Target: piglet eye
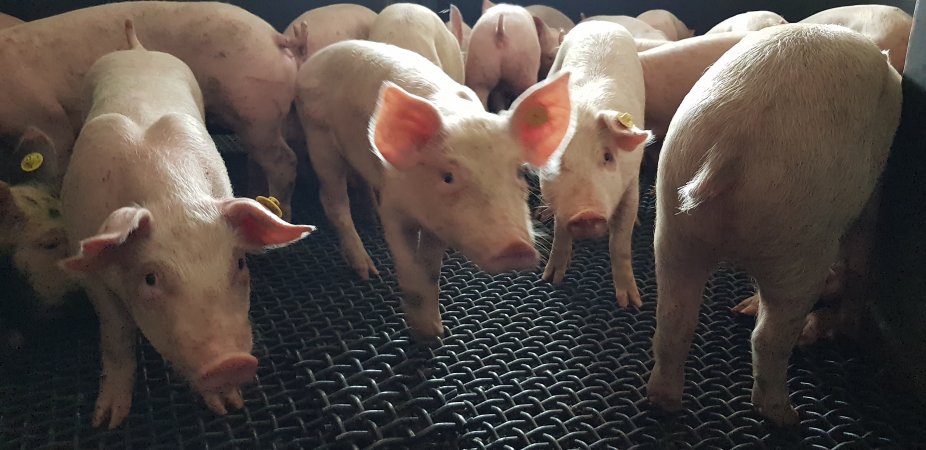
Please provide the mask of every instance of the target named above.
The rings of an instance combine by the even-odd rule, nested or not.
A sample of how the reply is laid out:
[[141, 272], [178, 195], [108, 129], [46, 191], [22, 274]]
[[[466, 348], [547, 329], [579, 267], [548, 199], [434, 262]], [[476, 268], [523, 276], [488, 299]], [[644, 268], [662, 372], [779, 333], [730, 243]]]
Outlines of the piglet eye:
[[611, 152], [610, 151], [606, 151], [604, 154], [604, 160], [605, 162], [609, 162], [613, 160], [613, 156]]
[[155, 274], [153, 273], [147, 273], [145, 277], [145, 281], [148, 286], [153, 286], [157, 283], [157, 278]]
[[442, 176], [443, 182], [447, 184], [452, 184], [454, 180], [454, 178], [453, 173], [449, 172], [445, 172]]
[[238, 262], [238, 268], [239, 270], [243, 270], [245, 267], [245, 259], [243, 258], [239, 258], [237, 264]]

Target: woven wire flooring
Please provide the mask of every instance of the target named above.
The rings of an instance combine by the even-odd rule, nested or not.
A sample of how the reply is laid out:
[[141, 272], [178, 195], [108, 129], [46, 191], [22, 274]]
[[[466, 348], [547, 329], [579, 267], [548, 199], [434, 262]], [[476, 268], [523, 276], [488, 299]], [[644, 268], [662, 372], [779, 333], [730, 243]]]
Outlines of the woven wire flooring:
[[[294, 246], [249, 258], [253, 279], [251, 313], [259, 367], [256, 383], [244, 388], [246, 408], [221, 418], [210, 412], [146, 341], [138, 349], [139, 366], [131, 415], [113, 432], [89, 427], [98, 386], [99, 351], [95, 323], [67, 323], [0, 364], [0, 448], [496, 448], [926, 448], [926, 411], [907, 396], [884, 387], [878, 372], [852, 348], [829, 342], [795, 352], [789, 372], [791, 397], [803, 417], [799, 430], [773, 431], [751, 408], [750, 319], [735, 317], [728, 309], [753, 291], [746, 275], [721, 270], [711, 279], [686, 372], [684, 412], [667, 418], [646, 406], [644, 387], [652, 362], [649, 351], [655, 324], [655, 287], [652, 245], [654, 202], [651, 179], [644, 180], [640, 227], [634, 233], [634, 265], [645, 306], [639, 311], [618, 309], [613, 295], [606, 241], [579, 243], [567, 280], [557, 289], [539, 280], [541, 268], [529, 273], [487, 276], [454, 252], [448, 255], [442, 270], [441, 313], [450, 333], [441, 347], [433, 350], [413, 345], [406, 335], [392, 263], [376, 223], [355, 213], [362, 238], [382, 273], [381, 278], [361, 283], [341, 259], [336, 239], [305, 179], [297, 187], [296, 222], [319, 225], [319, 231]], [[224, 152], [236, 185], [245, 172], [242, 155]], [[221, 149], [232, 152], [238, 144], [234, 137], [216, 136]]]

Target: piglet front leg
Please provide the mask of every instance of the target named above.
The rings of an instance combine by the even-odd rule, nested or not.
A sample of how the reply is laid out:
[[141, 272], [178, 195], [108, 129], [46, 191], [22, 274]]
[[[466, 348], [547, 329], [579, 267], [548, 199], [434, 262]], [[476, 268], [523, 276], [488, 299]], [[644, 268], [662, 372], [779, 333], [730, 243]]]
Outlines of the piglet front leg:
[[411, 337], [416, 341], [428, 344], [438, 344], [444, 333], [439, 307], [439, 287], [438, 283], [443, 256], [446, 250], [446, 244], [428, 231], [420, 228], [415, 224], [397, 217], [393, 211], [385, 211], [381, 218], [386, 240], [393, 258], [401, 291], [403, 296], [402, 307]]
[[643, 304], [637, 287], [632, 265], [632, 237], [633, 227], [637, 217], [639, 201], [639, 180], [632, 180], [610, 222], [609, 247], [613, 280], [618, 304], [622, 308], [632, 305], [639, 308]]
[[131, 407], [136, 368], [135, 347], [137, 327], [116, 296], [100, 283], [87, 283], [87, 290], [99, 317], [100, 325], [102, 364], [102, 372], [100, 382], [100, 391], [96, 403], [92, 425], [98, 428], [108, 420], [108, 428], [113, 429], [119, 426], [128, 414]]

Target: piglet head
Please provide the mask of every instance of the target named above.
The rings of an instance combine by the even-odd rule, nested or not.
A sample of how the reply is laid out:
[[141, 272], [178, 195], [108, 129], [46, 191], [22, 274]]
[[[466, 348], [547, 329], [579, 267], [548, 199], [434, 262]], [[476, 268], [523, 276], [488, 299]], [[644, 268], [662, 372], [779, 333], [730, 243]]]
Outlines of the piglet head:
[[490, 273], [532, 268], [537, 264], [539, 256], [533, 246], [533, 235], [527, 203], [528, 186], [525, 177], [526, 164], [540, 167], [556, 155], [569, 140], [573, 129], [567, 73], [534, 86], [517, 99], [511, 112], [500, 115], [487, 113], [472, 96], [444, 113], [428, 100], [411, 94], [390, 83], [384, 85], [371, 121], [370, 139], [387, 168], [382, 203], [383, 207], [401, 211]]
[[608, 223], [621, 199], [628, 183], [635, 179], [639, 171], [639, 159], [630, 157], [633, 152], [642, 152], [642, 147], [651, 137], [651, 132], [637, 128], [629, 114], [611, 110], [591, 110], [587, 108], [579, 108], [575, 135], [557, 164], [549, 164], [541, 170], [540, 183], [542, 196], [552, 209], [558, 229], [565, 225], [574, 239], [603, 237], [608, 231]]
[[119, 301], [154, 347], [205, 397], [227, 394], [254, 378], [258, 361], [251, 355], [252, 340], [249, 316], [250, 277], [245, 253], [289, 244], [312, 232], [315, 227], [288, 224], [253, 200], [236, 198], [217, 201], [211, 199], [180, 205], [175, 202], [120, 208], [109, 215], [95, 235], [81, 241], [79, 253], [60, 262], [66, 270], [82, 274], [94, 274]]

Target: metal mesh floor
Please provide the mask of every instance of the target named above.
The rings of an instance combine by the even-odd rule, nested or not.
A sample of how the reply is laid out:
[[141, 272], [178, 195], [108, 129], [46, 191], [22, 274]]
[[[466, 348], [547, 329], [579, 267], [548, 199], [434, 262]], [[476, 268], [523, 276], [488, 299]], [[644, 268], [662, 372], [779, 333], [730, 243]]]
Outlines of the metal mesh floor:
[[[250, 258], [253, 286], [251, 313], [259, 366], [257, 382], [244, 390], [246, 408], [223, 417], [213, 415], [146, 342], [138, 348], [139, 366], [131, 416], [115, 431], [95, 430], [89, 424], [98, 387], [99, 350], [95, 324], [66, 324], [8, 360], [0, 360], [0, 448], [496, 448], [905, 448], [926, 446], [926, 411], [908, 397], [884, 387], [878, 372], [852, 348], [824, 342], [792, 356], [789, 385], [803, 421], [797, 431], [773, 431], [750, 407], [751, 378], [749, 337], [754, 321], [734, 316], [728, 309], [752, 291], [745, 275], [721, 270], [711, 279], [686, 373], [684, 413], [666, 418], [648, 408], [643, 391], [652, 362], [649, 350], [655, 323], [655, 287], [652, 246], [654, 198], [647, 180], [641, 205], [642, 225], [635, 231], [634, 264], [645, 306], [639, 311], [621, 311], [614, 301], [606, 241], [577, 244], [569, 277], [559, 289], [539, 280], [540, 271], [489, 277], [454, 253], [447, 256], [442, 272], [441, 312], [451, 335], [434, 351], [411, 344], [406, 334], [392, 262], [375, 223], [356, 216], [361, 235], [382, 273], [382, 278], [360, 283], [340, 258], [336, 239], [305, 182], [297, 187], [296, 221], [319, 225], [319, 231], [294, 246]], [[234, 181], [245, 172], [241, 154], [226, 154]], [[232, 138], [216, 137], [225, 151], [238, 144]]]

